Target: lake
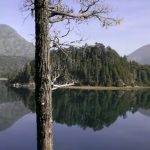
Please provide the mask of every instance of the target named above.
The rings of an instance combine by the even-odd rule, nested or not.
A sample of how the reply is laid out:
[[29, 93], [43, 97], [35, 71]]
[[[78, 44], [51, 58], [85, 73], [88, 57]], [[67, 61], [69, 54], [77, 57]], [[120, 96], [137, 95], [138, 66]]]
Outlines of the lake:
[[[54, 118], [53, 132], [54, 150], [149, 150], [150, 144], [149, 140], [150, 138], [150, 90], [124, 91], [99, 91], [63, 90], [54, 91], [53, 96], [53, 120]], [[36, 150], [36, 119], [34, 97], [34, 93], [26, 89], [11, 89], [5, 86], [4, 82], [0, 82], [0, 150]]]

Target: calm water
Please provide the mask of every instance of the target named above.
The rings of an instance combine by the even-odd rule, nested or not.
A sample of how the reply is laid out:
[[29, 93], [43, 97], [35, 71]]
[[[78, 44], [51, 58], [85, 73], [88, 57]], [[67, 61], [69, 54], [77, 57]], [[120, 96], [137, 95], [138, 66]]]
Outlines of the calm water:
[[[53, 129], [54, 137], [54, 150], [149, 150], [150, 148], [150, 90], [132, 91], [90, 91], [68, 90], [58, 90], [53, 93], [53, 111], [54, 125]], [[34, 95], [31, 91], [25, 90], [15, 90], [9, 89], [0, 81], [0, 150], [36, 150], [36, 120], [34, 99]]]

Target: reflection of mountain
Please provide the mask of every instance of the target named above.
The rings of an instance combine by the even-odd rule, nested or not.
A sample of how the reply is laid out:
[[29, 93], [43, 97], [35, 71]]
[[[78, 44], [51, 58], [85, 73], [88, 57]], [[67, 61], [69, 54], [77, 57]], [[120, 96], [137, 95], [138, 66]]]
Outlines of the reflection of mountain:
[[[15, 92], [12, 90], [8, 88], [1, 82], [0, 83], [0, 131], [1, 131], [10, 127], [18, 120], [28, 113], [31, 112], [30, 107], [31, 105], [32, 107], [32, 101], [25, 99], [25, 97], [19, 95]], [[24, 91], [24, 95], [29, 96], [29, 94], [28, 93]], [[30, 104], [27, 102], [30, 101]], [[27, 98], [32, 98], [30, 97], [29, 97]], [[33, 100], [34, 102], [34, 99]]]
[[56, 92], [52, 95], [54, 96], [53, 107], [54, 112], [53, 113], [53, 117], [55, 121], [60, 123], [64, 123], [70, 126], [75, 125], [79, 125], [83, 128], [89, 127], [95, 129], [93, 130], [98, 130], [104, 127], [104, 126], [108, 126], [110, 125], [120, 116], [126, 117], [126, 112], [129, 111], [133, 112], [133, 113], [137, 111], [139, 107], [144, 108], [150, 108], [150, 98], [149, 100], [150, 95], [149, 91], [128, 91], [124, 92], [118, 91], [83, 91], [65, 90], [61, 90]]
[[150, 109], [146, 109], [148, 110], [140, 108], [137, 110], [142, 114], [146, 116], [150, 117]]
[[8, 128], [14, 124], [14, 123], [25, 115], [30, 112], [30, 110], [26, 108], [24, 104], [23, 105], [22, 101], [13, 101], [15, 102], [11, 102], [0, 104], [0, 131], [1, 131]]

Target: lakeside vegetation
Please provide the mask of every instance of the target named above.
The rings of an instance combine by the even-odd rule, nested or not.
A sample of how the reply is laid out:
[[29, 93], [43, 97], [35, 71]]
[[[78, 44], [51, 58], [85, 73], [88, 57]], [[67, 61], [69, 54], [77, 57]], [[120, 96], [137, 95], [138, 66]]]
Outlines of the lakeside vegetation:
[[[126, 57], [120, 57], [115, 50], [109, 47], [105, 47], [103, 44], [97, 43], [94, 45], [89, 45], [91, 46], [86, 45], [79, 48], [75, 47], [71, 47], [67, 49], [61, 50], [54, 50], [51, 52], [52, 70], [52, 78], [57, 75], [60, 75], [56, 82], [59, 84], [65, 83], [74, 82], [79, 86], [91, 86], [110, 87], [121, 87], [126, 88], [124, 87], [130, 88], [127, 86], [139, 86], [141, 87], [150, 85], [150, 65], [141, 65], [135, 62], [128, 62]], [[33, 82], [35, 73], [34, 66], [34, 60], [27, 64], [26, 64], [25, 68], [21, 71], [15, 75], [11, 73], [8, 76], [10, 83], [26, 83]]]

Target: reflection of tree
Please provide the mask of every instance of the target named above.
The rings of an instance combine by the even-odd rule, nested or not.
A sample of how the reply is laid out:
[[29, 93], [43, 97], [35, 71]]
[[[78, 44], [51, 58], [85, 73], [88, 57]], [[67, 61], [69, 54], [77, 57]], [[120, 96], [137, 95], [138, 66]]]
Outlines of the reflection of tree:
[[78, 124], [79, 125], [83, 128], [90, 127], [94, 129], [94, 130], [98, 130], [104, 127], [104, 126], [108, 126], [110, 125], [120, 116], [126, 117], [126, 112], [130, 110], [133, 114], [140, 107], [146, 108], [150, 108], [150, 93], [147, 91], [134, 91], [136, 92], [130, 91], [125, 92], [117, 91], [85, 91], [65, 90], [58, 90], [60, 91], [56, 91], [53, 95], [54, 96], [53, 101], [53, 114], [55, 122], [64, 123], [70, 126]]
[[10, 88], [6, 86], [5, 85], [4, 83], [0, 82], [0, 104], [11, 102], [12, 103], [19, 101], [24, 102], [22, 103], [26, 106], [25, 107], [29, 109], [33, 112], [35, 112], [35, 107], [34, 96], [34, 92], [30, 90], [26, 89], [16, 89]]
[[150, 109], [150, 91], [145, 91], [141, 92], [137, 92], [136, 95], [136, 106], [142, 108], [146, 109]]
[[21, 97], [22, 100], [25, 106], [33, 112], [35, 112], [35, 102], [34, 98], [35, 100], [34, 94], [35, 96], [34, 91], [28, 89], [22, 88], [20, 89], [13, 89], [13, 92], [14, 90], [16, 94]]
[[[88, 91], [68, 90], [58, 90], [53, 93], [53, 117], [55, 121], [59, 123], [66, 124], [69, 126], [75, 125], [79, 125], [83, 128], [89, 127], [94, 129], [92, 130], [99, 130], [106, 126], [110, 125], [120, 116], [126, 117], [126, 112], [129, 111], [133, 113], [137, 111], [139, 108], [148, 109], [150, 108], [150, 93], [148, 90], [138, 91]], [[10, 103], [6, 105], [9, 106], [5, 111], [10, 110], [10, 107], [14, 105], [17, 110], [22, 111], [23, 105], [29, 110], [35, 112], [34, 92], [27, 89], [11, 89], [7, 87], [3, 84], [0, 84], [0, 105]], [[22, 116], [18, 114], [17, 116]], [[4, 125], [4, 121], [3, 122]]]

